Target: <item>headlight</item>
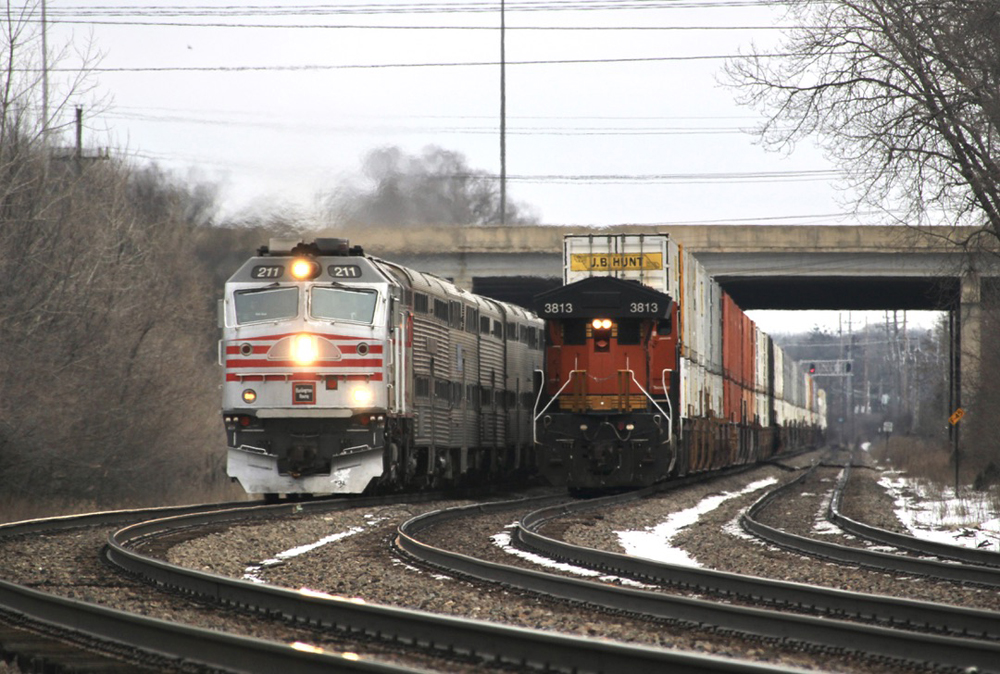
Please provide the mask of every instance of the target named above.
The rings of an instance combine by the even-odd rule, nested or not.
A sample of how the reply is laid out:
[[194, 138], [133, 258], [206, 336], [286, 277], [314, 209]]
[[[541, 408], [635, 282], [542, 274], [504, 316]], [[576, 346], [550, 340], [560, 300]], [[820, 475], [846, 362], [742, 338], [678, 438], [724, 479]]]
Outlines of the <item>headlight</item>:
[[252, 389], [247, 389], [242, 392], [242, 398], [245, 403], [251, 404], [255, 402], [257, 397], [256, 392]]
[[302, 334], [294, 337], [293, 353], [293, 357], [296, 362], [304, 365], [313, 363], [318, 358], [318, 347], [314, 335]]
[[320, 272], [320, 265], [314, 260], [303, 258], [296, 258], [291, 265], [291, 273], [294, 278], [298, 280], [309, 280], [318, 276]]
[[612, 321], [609, 319], [603, 319], [597, 318], [592, 321], [592, 327], [596, 330], [602, 329], [607, 330], [612, 327]]
[[374, 396], [372, 390], [365, 386], [359, 386], [352, 391], [351, 395], [353, 403], [357, 406], [366, 407], [372, 403]]

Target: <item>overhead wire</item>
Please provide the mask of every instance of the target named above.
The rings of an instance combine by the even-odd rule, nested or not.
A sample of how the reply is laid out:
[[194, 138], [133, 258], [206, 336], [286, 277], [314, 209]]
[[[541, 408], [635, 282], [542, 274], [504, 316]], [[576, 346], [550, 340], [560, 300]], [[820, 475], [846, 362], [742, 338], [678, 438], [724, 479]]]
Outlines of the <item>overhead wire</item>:
[[[189, 6], [171, 5], [130, 5], [125, 7], [110, 5], [77, 6], [66, 8], [54, 7], [48, 11], [54, 18], [67, 15], [88, 16], [323, 16], [342, 14], [420, 14], [497, 13], [499, 2], [493, 0], [488, 2], [440, 2], [288, 5], [279, 4], [263, 5], [193, 5]], [[791, 0], [545, 0], [506, 0], [505, 11], [518, 12], [657, 10], [754, 8], [786, 6], [793, 4]]]
[[[271, 19], [361, 14], [425, 14], [498, 13], [498, 2], [435, 3], [422, 2], [342, 5], [269, 5], [215, 6], [133, 5], [126, 8], [100, 5], [48, 10], [51, 23], [107, 25], [236, 28], [407, 30], [499, 30], [496, 26], [293, 24], [159, 21], [155, 19], [230, 17], [264, 17]], [[745, 183], [788, 181], [830, 180], [841, 176], [841, 172], [829, 170], [639, 174], [573, 174], [507, 175], [511, 182], [542, 184], [622, 184], [645, 185], [668, 184]], [[658, 1], [654, 0], [593, 1], [565, 0], [526, 1], [508, 0], [505, 4], [508, 12], [682, 9], [773, 7], [789, 5], [787, 0]], [[499, 66], [500, 61], [425, 63], [261, 65], [213, 66], [156, 66], [87, 68], [91, 72], [104, 73], [127, 72], [217, 72], [316, 71], [358, 69]], [[610, 127], [544, 127], [515, 129], [507, 133], [530, 135], [658, 135], [722, 133], [737, 133], [738, 127]], [[701, 26], [509, 26], [507, 30], [540, 31], [691, 31], [781, 30], [788, 26], [721, 25]], [[505, 61], [506, 66], [682, 62], [734, 58], [732, 53], [681, 56]], [[496, 127], [448, 128], [451, 133], [496, 133]], [[141, 113], [130, 117], [155, 121], [177, 121], [212, 124], [211, 120], [142, 117]], [[155, 153], [134, 154], [138, 156], [169, 158]], [[74, 72], [82, 69], [59, 68], [52, 70]], [[424, 131], [414, 127], [403, 127], [403, 131]], [[130, 118], [127, 112], [120, 117]]]
[[[49, 67], [48, 72], [80, 72], [105, 73], [130, 72], [290, 72], [371, 69], [461, 67], [495, 67], [501, 65], [500, 61], [484, 61], [364, 64], [315, 64], [281, 65], [193, 66], [171, 66], [71, 67]], [[690, 56], [636, 57], [587, 59], [560, 59], [506, 60], [505, 66], [613, 64], [670, 62], [687, 62], [709, 60], [727, 60], [738, 56], [733, 54], [707, 54]], [[757, 54], [756, 58], [785, 58], [788, 54]], [[14, 68], [18, 72], [41, 72], [40, 68]]]

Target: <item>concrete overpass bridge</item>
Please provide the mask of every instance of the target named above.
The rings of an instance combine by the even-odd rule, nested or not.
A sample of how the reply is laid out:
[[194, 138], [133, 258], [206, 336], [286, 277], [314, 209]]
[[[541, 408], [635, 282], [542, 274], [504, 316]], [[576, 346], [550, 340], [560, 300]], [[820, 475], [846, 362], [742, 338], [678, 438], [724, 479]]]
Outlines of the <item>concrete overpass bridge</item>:
[[946, 229], [917, 230], [905, 227], [862, 226], [674, 226], [623, 225], [603, 228], [544, 226], [502, 227], [426, 227], [345, 229], [329, 233], [362, 245], [367, 252], [445, 277], [468, 289], [531, 307], [533, 295], [561, 283], [562, 236], [568, 233], [667, 233], [695, 255], [743, 309], [821, 309], [842, 310], [921, 309], [949, 311], [956, 354], [954, 396], [960, 401], [960, 389], [970, 390], [978, 378], [981, 337], [980, 332], [982, 289], [993, 285], [1000, 290], [1000, 264], [994, 255], [973, 256], [954, 242], [969, 239], [974, 230]]
[[967, 305], [978, 303], [981, 284], [1000, 277], [1000, 265], [989, 259], [971, 259], [964, 249], [952, 242], [969, 236], [972, 230], [918, 230], [902, 227], [864, 226], [620, 226], [601, 228], [543, 226], [507, 227], [369, 228], [334, 232], [364, 246], [365, 251], [446, 277], [467, 288], [515, 299], [528, 306], [533, 294], [560, 281], [562, 266], [562, 236], [567, 233], [666, 233], [694, 254], [744, 309], [824, 309], [847, 310], [882, 309], [953, 309], [960, 298]]

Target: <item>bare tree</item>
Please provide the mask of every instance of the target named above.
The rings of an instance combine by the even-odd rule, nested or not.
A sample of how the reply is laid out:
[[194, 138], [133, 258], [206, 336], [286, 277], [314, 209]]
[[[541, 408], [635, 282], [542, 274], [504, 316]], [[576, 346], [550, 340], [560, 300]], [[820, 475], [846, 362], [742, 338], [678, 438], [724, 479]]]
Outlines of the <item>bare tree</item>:
[[[194, 233], [211, 219], [214, 206], [210, 188], [183, 186], [154, 169], [136, 170], [117, 158], [97, 162], [62, 161], [54, 151], [60, 129], [40, 120], [37, 36], [30, 11], [15, 12], [9, 3], [0, 20], [3, 59], [0, 69], [0, 305], [0, 508], [33, 499], [47, 504], [55, 499], [102, 505], [162, 501], [184, 492], [186, 499], [225, 475], [220, 464], [224, 444], [218, 416], [217, 371], [214, 366], [214, 317], [207, 271], [197, 263]], [[75, 96], [65, 90], [50, 109], [54, 113]]]
[[[363, 172], [368, 181], [368, 186], [343, 185], [326, 197], [325, 204], [328, 217], [338, 225], [484, 225], [501, 223], [498, 178], [480, 170], [471, 169], [461, 153], [430, 146], [419, 156], [408, 155], [396, 146], [372, 150], [364, 159]], [[530, 224], [538, 221], [525, 206], [508, 202], [506, 221], [511, 224]]]
[[859, 201], [883, 210], [888, 220], [911, 225], [932, 224], [969, 225], [981, 228], [968, 244], [985, 235], [993, 244], [1000, 236], [1000, 166], [996, 153], [1000, 130], [1000, 6], [993, 0], [792, 0], [790, 12], [794, 23], [777, 55], [755, 51], [728, 64], [725, 81], [738, 88], [741, 101], [759, 108], [769, 117], [760, 130], [762, 141], [771, 148], [787, 150], [802, 139], [817, 139], [848, 174]]

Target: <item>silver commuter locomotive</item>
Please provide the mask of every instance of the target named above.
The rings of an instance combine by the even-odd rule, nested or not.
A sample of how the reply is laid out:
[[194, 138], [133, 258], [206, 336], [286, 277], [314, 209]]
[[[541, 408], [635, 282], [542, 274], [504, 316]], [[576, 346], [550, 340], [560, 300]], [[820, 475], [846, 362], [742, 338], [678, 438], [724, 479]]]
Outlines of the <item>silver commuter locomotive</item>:
[[229, 278], [219, 312], [223, 333], [218, 350], [224, 370], [223, 414], [229, 447], [227, 473], [248, 492], [269, 495], [359, 493], [374, 485], [416, 487], [495, 477], [531, 467], [531, 410], [534, 403], [533, 372], [542, 366], [543, 322], [525, 309], [470, 293], [445, 280], [369, 256], [341, 239], [318, 239], [311, 243], [273, 240]]

